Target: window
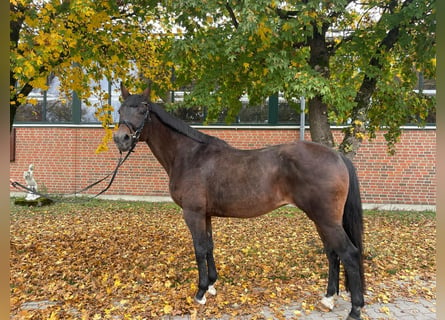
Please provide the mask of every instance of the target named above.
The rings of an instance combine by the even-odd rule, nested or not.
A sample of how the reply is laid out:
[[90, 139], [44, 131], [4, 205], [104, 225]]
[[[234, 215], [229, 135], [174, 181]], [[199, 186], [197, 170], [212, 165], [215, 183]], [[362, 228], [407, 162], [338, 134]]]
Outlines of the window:
[[[100, 90], [108, 93], [108, 100], [105, 102], [112, 105], [114, 109], [112, 113], [114, 123], [118, 121], [118, 111], [120, 104], [119, 98], [120, 96], [120, 87], [106, 79], [102, 79], [99, 83], [93, 83], [91, 87], [96, 86], [100, 87]], [[99, 98], [93, 94], [88, 100], [91, 106], [89, 106], [82, 101], [82, 102], [79, 101], [81, 108], [81, 117], [80, 122], [83, 123], [99, 123], [99, 122], [95, 115], [96, 109], [94, 106], [100, 106], [101, 102]]]
[[[30, 103], [20, 106], [17, 111], [15, 121], [19, 123], [69, 123], [80, 124], [99, 123], [95, 114], [96, 110], [95, 106], [101, 103], [99, 97], [92, 95], [88, 100], [88, 105], [79, 99], [75, 92], [71, 92], [68, 96], [64, 96], [59, 89], [61, 83], [56, 75], [48, 78], [49, 89], [45, 91], [36, 88], [30, 93], [29, 98], [35, 100], [35, 104]], [[249, 104], [247, 96], [241, 97], [242, 107], [232, 124], [268, 125], [287, 124], [300, 124], [300, 102], [296, 100], [288, 102], [280, 95], [277, 101], [277, 97], [268, 98], [260, 105], [254, 106]], [[203, 107], [185, 107], [181, 106], [185, 92], [181, 91], [174, 91], [171, 96], [171, 100], [178, 104], [169, 109], [174, 115], [190, 124], [198, 125], [203, 124], [207, 117], [207, 109]], [[117, 111], [120, 105], [120, 87], [104, 78], [100, 83], [92, 83], [91, 87], [100, 87], [101, 91], [108, 92], [108, 100], [105, 102], [114, 106], [113, 121], [118, 122], [118, 115]], [[214, 124], [226, 124], [227, 110], [223, 110]]]
[[[28, 103], [19, 107], [16, 114], [15, 121], [18, 123], [73, 123], [77, 124], [84, 123], [99, 123], [95, 115], [96, 108], [90, 107], [81, 101], [75, 92], [71, 92], [68, 96], [64, 96], [60, 91], [60, 82], [56, 75], [48, 78], [49, 89], [46, 92], [39, 89], [34, 89], [28, 97], [36, 102], [36, 104]], [[99, 85], [101, 89], [108, 93], [108, 99], [107, 103], [111, 104], [115, 109], [113, 113], [113, 119], [117, 121], [117, 110], [120, 104], [119, 100], [120, 90], [117, 86], [113, 86], [110, 82], [105, 79], [99, 83], [94, 85]], [[99, 99], [93, 95], [89, 100], [89, 104], [93, 106], [99, 103]]]
[[57, 123], [72, 122], [72, 110], [73, 100], [72, 96], [65, 97], [60, 94], [59, 87], [60, 83], [58, 77], [49, 77], [48, 80], [49, 88], [46, 92], [39, 89], [35, 89], [29, 94], [28, 98], [36, 101], [35, 104], [30, 103], [20, 106], [17, 110], [15, 121], [18, 122], [34, 122]]
[[[231, 124], [238, 125], [300, 125], [301, 105], [300, 100], [294, 99], [288, 103], [281, 94], [278, 97], [274, 96], [265, 99], [261, 105], [250, 105], [247, 95], [242, 96], [240, 100], [242, 104], [241, 109]], [[173, 104], [168, 107], [171, 113], [190, 124], [200, 125], [207, 119], [207, 109], [204, 107], [195, 107], [175, 106]], [[217, 124], [221, 125], [226, 124], [227, 109], [221, 111], [216, 120], [213, 124]], [[182, 91], [176, 91], [172, 93], [173, 100], [176, 104], [182, 102], [185, 93]]]
[[[34, 99], [36, 103], [22, 105], [17, 111], [15, 121], [19, 123], [71, 123], [78, 124], [99, 123], [95, 114], [96, 110], [95, 105], [100, 105], [99, 97], [92, 95], [89, 99], [89, 103], [92, 107], [81, 101], [74, 91], [65, 97], [59, 90], [60, 82], [56, 76], [48, 77], [49, 88], [46, 92], [36, 88], [30, 93], [29, 98]], [[250, 105], [247, 95], [240, 98], [242, 105], [241, 109], [231, 124], [236, 125], [299, 125], [302, 120], [301, 113], [302, 104], [299, 98], [287, 101], [282, 94], [266, 98], [261, 105]], [[207, 118], [208, 112], [207, 107], [187, 107], [183, 106], [185, 91], [173, 91], [170, 96], [171, 101], [166, 108], [174, 115], [190, 124], [199, 125], [203, 124]], [[106, 103], [110, 104], [115, 108], [112, 114], [114, 123], [119, 120], [117, 111], [120, 105], [120, 87], [104, 78], [100, 83], [93, 83], [91, 87], [99, 87], [103, 91], [108, 93], [108, 99]], [[421, 90], [425, 96], [435, 96], [435, 81], [425, 80], [419, 73], [419, 82], [415, 91]], [[434, 106], [430, 111], [425, 122], [430, 125], [436, 125], [436, 110]], [[222, 110], [213, 124], [226, 125], [227, 110]], [[304, 114], [305, 122], [307, 124], [307, 114]]]

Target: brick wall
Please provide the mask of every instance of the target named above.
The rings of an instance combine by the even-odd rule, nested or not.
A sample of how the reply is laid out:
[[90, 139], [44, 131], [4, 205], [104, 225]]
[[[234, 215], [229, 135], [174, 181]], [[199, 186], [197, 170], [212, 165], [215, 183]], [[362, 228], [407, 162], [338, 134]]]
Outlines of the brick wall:
[[[10, 163], [10, 177], [14, 180], [24, 183], [23, 174], [31, 163], [35, 166], [35, 178], [41, 191], [52, 193], [72, 193], [101, 178], [107, 173], [113, 170], [119, 158], [119, 154], [113, 143], [109, 144], [109, 151], [96, 155], [95, 150], [102, 138], [103, 129], [95, 127], [16, 127], [15, 160]], [[436, 205], [436, 131], [432, 129], [409, 129], [404, 131], [395, 156], [387, 155], [386, 144], [381, 132], [375, 140], [363, 144], [354, 160], [361, 184], [363, 203], [381, 204]], [[168, 177], [145, 144], [139, 143], [135, 151], [121, 168], [111, 188], [107, 191], [107, 195], [168, 196]], [[235, 147], [249, 149], [298, 140], [300, 130], [291, 128], [220, 128], [202, 128], [205, 133], [217, 136], [225, 140]], [[107, 183], [103, 183], [91, 189], [89, 193], [98, 193]], [[334, 135], [337, 142], [341, 141], [341, 130], [334, 130]], [[306, 139], [310, 140], [307, 132]]]

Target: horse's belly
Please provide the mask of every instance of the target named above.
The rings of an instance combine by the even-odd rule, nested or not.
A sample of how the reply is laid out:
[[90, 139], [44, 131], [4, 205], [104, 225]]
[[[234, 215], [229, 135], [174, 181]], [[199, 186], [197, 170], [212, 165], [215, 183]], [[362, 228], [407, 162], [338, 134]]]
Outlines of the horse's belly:
[[260, 216], [289, 203], [286, 199], [269, 194], [259, 195], [246, 197], [245, 195], [235, 196], [220, 195], [213, 200], [215, 201], [208, 201], [208, 213], [214, 216], [248, 218]]

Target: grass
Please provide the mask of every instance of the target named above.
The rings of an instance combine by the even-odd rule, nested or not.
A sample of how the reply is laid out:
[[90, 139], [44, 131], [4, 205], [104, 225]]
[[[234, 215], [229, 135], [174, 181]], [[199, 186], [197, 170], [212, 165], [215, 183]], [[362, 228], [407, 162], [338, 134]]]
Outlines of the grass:
[[[11, 198], [11, 214], [35, 214], [39, 213], [44, 214], [62, 214], [68, 212], [74, 212], [79, 208], [106, 209], [118, 210], [133, 209], [140, 209], [149, 210], [157, 208], [181, 211], [181, 208], [173, 202], [156, 202], [136, 201], [114, 200], [108, 200], [94, 199], [86, 197], [76, 197], [78, 198], [57, 199], [55, 204], [48, 206], [31, 206], [28, 210], [13, 203], [19, 198]], [[378, 210], [364, 210], [364, 217], [376, 217], [392, 219], [400, 219], [415, 220], [427, 218], [428, 219], [436, 219], [436, 212], [430, 211], [398, 211], [394, 210], [390, 211]], [[280, 216], [289, 217], [294, 217], [302, 214], [301, 210], [292, 206], [284, 206], [267, 214], [276, 217]]]

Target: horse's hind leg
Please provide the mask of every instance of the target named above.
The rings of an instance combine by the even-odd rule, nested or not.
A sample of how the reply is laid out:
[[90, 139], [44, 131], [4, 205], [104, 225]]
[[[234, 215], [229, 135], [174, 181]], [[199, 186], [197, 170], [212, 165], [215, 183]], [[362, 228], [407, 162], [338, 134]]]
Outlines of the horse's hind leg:
[[[360, 319], [361, 309], [364, 305], [364, 287], [360, 272], [361, 259], [359, 250], [353, 245], [348, 236], [341, 225], [331, 226], [333, 225], [326, 225], [322, 226], [318, 225], [317, 228], [324, 242], [326, 247], [331, 248], [338, 256], [343, 264], [348, 277], [349, 290], [351, 294], [352, 307], [347, 320], [355, 320]], [[337, 280], [337, 276], [336, 263], [334, 263], [334, 267], [332, 270], [332, 278], [330, 271], [329, 275], [331, 280], [328, 281], [328, 294], [334, 290]], [[327, 256], [332, 258], [335, 257], [334, 253], [331, 253]]]
[[340, 264], [340, 260], [338, 256], [335, 251], [330, 248], [325, 246], [326, 254], [328, 259], [329, 265], [328, 281], [327, 292], [325, 296], [321, 301], [323, 305], [331, 310], [334, 308], [334, 295], [339, 293], [339, 282]]

